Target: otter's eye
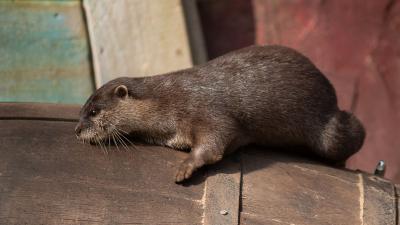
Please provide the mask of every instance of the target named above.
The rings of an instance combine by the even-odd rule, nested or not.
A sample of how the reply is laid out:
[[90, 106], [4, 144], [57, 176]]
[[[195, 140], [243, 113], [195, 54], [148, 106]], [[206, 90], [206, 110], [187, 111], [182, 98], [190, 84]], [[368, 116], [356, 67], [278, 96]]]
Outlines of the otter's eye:
[[93, 111], [92, 109], [89, 113], [90, 116], [94, 116], [97, 115], [98, 111], [93, 109]]

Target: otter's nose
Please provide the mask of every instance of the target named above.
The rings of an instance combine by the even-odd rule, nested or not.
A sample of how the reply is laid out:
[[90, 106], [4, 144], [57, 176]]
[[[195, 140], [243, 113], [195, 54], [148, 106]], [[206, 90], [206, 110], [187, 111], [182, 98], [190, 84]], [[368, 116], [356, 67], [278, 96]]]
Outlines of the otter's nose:
[[75, 128], [75, 132], [77, 136], [80, 136], [82, 129], [82, 124], [80, 121]]

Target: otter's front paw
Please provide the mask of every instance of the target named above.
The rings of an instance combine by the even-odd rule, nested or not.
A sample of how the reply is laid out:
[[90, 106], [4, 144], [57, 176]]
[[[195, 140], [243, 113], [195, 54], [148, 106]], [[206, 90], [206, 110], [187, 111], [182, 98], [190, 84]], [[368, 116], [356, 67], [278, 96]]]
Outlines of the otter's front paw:
[[178, 183], [183, 181], [186, 179], [190, 178], [193, 173], [196, 169], [194, 162], [190, 159], [187, 159], [183, 162], [182, 162], [176, 174], [175, 178], [175, 182]]

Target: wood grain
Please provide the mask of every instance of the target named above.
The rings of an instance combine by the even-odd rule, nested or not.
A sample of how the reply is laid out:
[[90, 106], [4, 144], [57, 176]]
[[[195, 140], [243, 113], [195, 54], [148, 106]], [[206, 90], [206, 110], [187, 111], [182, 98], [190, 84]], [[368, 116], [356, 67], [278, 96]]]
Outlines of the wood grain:
[[137, 224], [200, 224], [202, 212], [201, 199], [203, 195], [203, 184], [186, 187], [174, 183], [173, 178], [177, 163], [185, 157], [185, 153], [174, 151], [159, 147], [140, 147], [127, 151], [111, 147], [105, 156], [99, 147], [81, 144], [75, 139], [73, 130], [76, 123], [67, 122], [12, 120], [0, 120], [0, 126], [8, 128], [0, 131], [1, 156], [0, 161], [0, 224]]
[[0, 88], [0, 101], [71, 103], [83, 103], [93, 90], [94, 86], [92, 82], [87, 36], [80, 1], [0, 1], [0, 75], [1, 79]]
[[53, 120], [77, 122], [79, 119], [79, 112], [81, 107], [80, 105], [60, 104], [43, 103], [39, 104], [25, 103], [14, 103], [0, 102], [0, 120], [30, 120], [28, 119], [36, 120], [46, 120], [51, 121]]
[[397, 208], [395, 186], [391, 183], [386, 180], [380, 178], [375, 176], [363, 174], [364, 196], [364, 204], [363, 225], [373, 225], [377, 224], [382, 225], [390, 225], [398, 223], [396, 216], [396, 212]]
[[270, 152], [267, 153], [249, 149], [243, 155], [243, 182], [241, 224], [258, 225], [264, 224], [283, 225], [283, 224], [310, 225], [330, 224], [353, 225], [360, 224], [359, 183], [357, 174], [346, 171], [331, 168], [316, 164], [303, 158], [285, 156]]
[[131, 76], [133, 77], [159, 74], [190, 67], [192, 66], [191, 54], [184, 19], [182, 6], [180, 0], [170, 0], [166, 1], [162, 0], [145, 1], [139, 0], [121, 0], [117, 1], [97, 0], [84, 0], [84, 4], [89, 26], [91, 45], [93, 50], [92, 54], [97, 67], [96, 71], [97, 85], [100, 85], [114, 78], [121, 76]]
[[204, 225], [235, 225], [239, 224], [239, 214], [241, 178], [241, 171], [240, 164], [230, 159], [225, 159], [220, 163], [212, 167], [212, 169], [208, 175], [206, 182], [205, 195], [204, 221]]
[[[0, 107], [0, 212], [0, 224], [12, 225], [17, 224], [142, 224], [150, 225], [169, 224], [193, 225], [198, 224], [286, 225], [290, 224], [303, 225], [358, 225], [398, 224], [398, 188], [386, 180], [370, 175], [330, 167], [299, 155], [279, 152], [264, 148], [251, 146], [245, 147], [237, 154], [226, 158], [218, 164], [204, 168], [194, 174], [193, 178], [181, 185], [174, 184], [173, 179], [177, 166], [188, 154], [158, 146], [138, 145], [127, 150], [111, 146], [106, 152], [97, 146], [79, 143], [74, 136], [75, 117], [78, 106], [42, 104], [18, 104], [2, 103]], [[221, 215], [220, 210], [227, 210], [227, 215]], [[240, 164], [232, 159], [239, 158]]]

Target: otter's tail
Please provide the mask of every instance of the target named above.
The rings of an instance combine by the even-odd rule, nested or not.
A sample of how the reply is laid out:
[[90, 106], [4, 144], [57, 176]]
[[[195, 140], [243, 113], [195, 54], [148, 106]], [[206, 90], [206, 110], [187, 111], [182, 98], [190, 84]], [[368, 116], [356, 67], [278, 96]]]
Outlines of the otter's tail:
[[344, 161], [360, 149], [364, 141], [365, 136], [365, 132], [364, 128], [361, 123], [353, 114], [343, 111], [339, 111], [332, 116], [321, 132], [317, 142], [318, 144], [317, 148], [319, 149], [318, 153], [323, 157], [329, 160], [335, 161], [337, 162]]

